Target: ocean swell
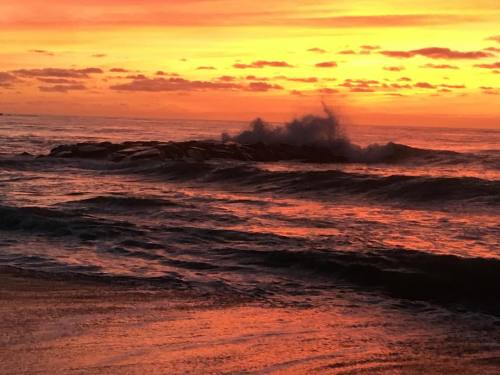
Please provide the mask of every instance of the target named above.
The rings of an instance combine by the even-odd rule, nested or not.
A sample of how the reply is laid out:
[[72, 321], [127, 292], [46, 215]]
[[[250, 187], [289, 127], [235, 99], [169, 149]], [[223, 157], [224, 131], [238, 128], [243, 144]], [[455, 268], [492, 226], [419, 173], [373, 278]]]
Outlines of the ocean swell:
[[373, 198], [420, 202], [472, 200], [494, 204], [500, 204], [500, 181], [482, 179], [470, 177], [439, 177], [398, 175], [384, 176], [356, 173], [349, 173], [337, 170], [317, 171], [269, 171], [253, 165], [183, 162], [174, 162], [164, 164], [143, 172], [173, 181], [193, 180], [202, 183], [211, 183], [228, 185], [234, 188], [239, 186], [257, 192], [271, 192], [304, 195], [314, 198], [328, 199], [329, 194], [346, 194], [365, 195]]

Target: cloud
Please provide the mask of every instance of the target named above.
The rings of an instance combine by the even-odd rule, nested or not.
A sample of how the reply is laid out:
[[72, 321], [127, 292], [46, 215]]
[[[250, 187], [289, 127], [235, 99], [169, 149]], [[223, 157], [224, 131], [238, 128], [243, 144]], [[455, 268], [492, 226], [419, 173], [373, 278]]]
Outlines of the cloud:
[[353, 55], [357, 53], [353, 50], [341, 50], [343, 51], [339, 51], [338, 54], [345, 55]]
[[12, 84], [13, 83], [17, 81], [17, 76], [16, 78], [13, 74], [6, 72], [0, 72], [0, 87], [7, 88], [11, 86]]
[[135, 79], [139, 80], [143, 79], [147, 79], [147, 77], [143, 74], [136, 74], [132, 75], [129, 75], [124, 78], [131, 79]]
[[408, 82], [412, 81], [412, 79], [408, 77], [402, 77], [397, 80], [400, 81]]
[[492, 36], [487, 38], [486, 40], [492, 41], [496, 41], [496, 42], [500, 43], [500, 35], [495, 35], [497, 36]]
[[373, 88], [367, 87], [354, 87], [350, 89], [350, 92], [354, 92], [365, 93], [373, 92], [377, 91]]
[[478, 59], [495, 56], [489, 52], [479, 51], [460, 51], [452, 50], [448, 48], [434, 47], [430, 47], [426, 48], [412, 50], [408, 51], [382, 51], [379, 53], [389, 57], [400, 58], [409, 58], [417, 56], [422, 56], [433, 59]]
[[236, 63], [233, 66], [234, 68], [241, 69], [255, 68], [258, 69], [266, 67], [274, 67], [285, 68], [289, 68], [294, 67], [288, 63], [284, 61], [273, 61], [257, 60], [259, 61], [255, 61], [250, 64]]
[[36, 78], [41, 82], [51, 84], [63, 84], [76, 85], [81, 84], [81, 82], [74, 80], [62, 78], [50, 78], [38, 77], [40, 78]]
[[402, 84], [392, 83], [390, 86], [390, 88], [397, 89], [411, 89], [411, 86], [407, 84], [401, 85]]
[[103, 53], [99, 53], [97, 54], [93, 54], [92, 57], [97, 58], [102, 58], [107, 57], [107, 55]]
[[343, 83], [338, 86], [340, 86], [345, 87], [350, 89], [350, 92], [357, 92], [361, 93], [366, 92], [372, 92], [376, 91], [376, 89], [380, 87], [380, 82], [376, 80], [358, 79], [355, 80], [351, 79], [346, 79]]
[[459, 67], [457, 66], [445, 64], [435, 64], [429, 63], [422, 66], [420, 67], [424, 68], [441, 69], [459, 69]]
[[492, 47], [488, 47], [490, 48], [486, 48], [483, 50], [492, 52], [496, 53], [500, 53], [500, 48]]
[[25, 77], [49, 77], [72, 78], [89, 78], [89, 74], [102, 74], [103, 70], [99, 68], [72, 69], [51, 68], [45, 68], [41, 69], [20, 69], [13, 71], [14, 74]]
[[323, 62], [315, 64], [315, 67], [322, 68], [331, 68], [336, 67], [338, 66], [336, 62], [332, 61], [327, 61], [329, 62]]
[[327, 95], [338, 93], [339, 91], [335, 89], [329, 88], [321, 88], [317, 90], [319, 93]]
[[55, 56], [55, 53], [47, 50], [37, 49], [33, 49], [35, 50], [29, 50], [30, 53], [34, 53], [49, 56]]
[[323, 54], [327, 52], [326, 50], [321, 48], [316, 47], [312, 48], [311, 48], [306, 51], [311, 52]]
[[381, 48], [380, 46], [376, 45], [364, 45], [360, 46], [361, 49], [368, 50], [372, 51], [373, 50], [377, 50]]
[[216, 68], [212, 66], [200, 66], [195, 69], [197, 70], [216, 70]]
[[346, 79], [340, 86], [349, 87], [349, 88], [357, 86], [367, 87], [371, 85], [377, 85], [381, 83], [377, 80], [355, 79], [357, 80], [350, 79]]
[[181, 76], [177, 73], [169, 73], [162, 71], [158, 71], [154, 74], [158, 76], [164, 76], [177, 77]]
[[40, 85], [39, 90], [43, 92], [58, 93], [65, 93], [69, 91], [75, 91], [86, 90], [85, 86], [81, 84], [71, 84], [69, 85], [63, 85], [45, 86], [41, 86]]
[[314, 83], [318, 82], [318, 78], [316, 77], [290, 77], [282, 76], [278, 76], [274, 79], [283, 80], [294, 82], [309, 83]]
[[467, 87], [464, 85], [452, 85], [442, 84], [438, 86], [443, 87], [449, 89], [463, 89]]
[[110, 72], [117, 73], [128, 73], [129, 71], [128, 69], [122, 68], [113, 68], [109, 70]]
[[476, 67], [486, 69], [500, 69], [500, 62], [494, 62], [496, 63], [486, 64], [479, 64], [473, 65]]
[[398, 66], [389, 66], [387, 67], [383, 67], [384, 70], [394, 72], [398, 72], [406, 69], [404, 68], [406, 67]]
[[135, 78], [130, 82], [121, 84], [113, 85], [110, 88], [117, 91], [133, 91], [156, 92], [181, 91], [212, 90], [224, 90], [241, 89], [241, 85], [235, 83], [225, 82], [199, 81], [198, 80], [194, 81], [187, 80], [183, 78], [149, 78], [146, 77], [142, 78]]
[[265, 77], [258, 77], [254, 75], [249, 75], [245, 77], [246, 80], [255, 81], [269, 81], [269, 78]]
[[274, 85], [264, 82], [251, 82], [246, 89], [246, 90], [250, 91], [265, 92], [272, 90], [282, 90], [283, 88], [282, 86], [278, 85]]
[[219, 81], [228, 82], [232, 82], [236, 80], [236, 77], [232, 76], [224, 75], [225, 76], [221, 76], [216, 79]]
[[437, 87], [427, 82], [419, 82], [415, 84], [414, 83], [414, 87], [419, 88], [430, 89], [434, 89]]
[[416, 55], [411, 52], [403, 51], [382, 51], [380, 53], [386, 56], [396, 58], [409, 58], [414, 56]]
[[131, 91], [154, 92], [196, 91], [213, 90], [232, 90], [260, 92], [264, 92], [272, 90], [283, 90], [282, 86], [265, 82], [259, 81], [250, 82], [248, 85], [236, 82], [236, 77], [228, 76], [219, 77], [212, 81], [190, 80], [184, 78], [174, 77], [164, 78], [162, 77], [150, 78], [140, 75], [134, 78], [129, 82], [110, 86], [110, 89], [118, 91]]

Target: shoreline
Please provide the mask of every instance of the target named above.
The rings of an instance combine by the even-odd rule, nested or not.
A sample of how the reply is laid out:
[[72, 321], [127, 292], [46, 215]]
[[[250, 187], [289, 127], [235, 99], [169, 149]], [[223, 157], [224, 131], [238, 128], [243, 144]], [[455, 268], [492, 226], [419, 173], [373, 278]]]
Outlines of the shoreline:
[[379, 374], [470, 373], [495, 374], [500, 366], [500, 344], [486, 343], [480, 333], [466, 334], [458, 322], [449, 322], [443, 325], [427, 322], [421, 316], [374, 306], [368, 312], [360, 305], [346, 303], [307, 307], [270, 307], [256, 302], [227, 300], [191, 291], [148, 289], [80, 280], [67, 280], [45, 277], [31, 277], [25, 272], [3, 266], [0, 270], [0, 371], [3, 375], [25, 374], [232, 374], [307, 374], [311, 373], [334, 374], [362, 373]]

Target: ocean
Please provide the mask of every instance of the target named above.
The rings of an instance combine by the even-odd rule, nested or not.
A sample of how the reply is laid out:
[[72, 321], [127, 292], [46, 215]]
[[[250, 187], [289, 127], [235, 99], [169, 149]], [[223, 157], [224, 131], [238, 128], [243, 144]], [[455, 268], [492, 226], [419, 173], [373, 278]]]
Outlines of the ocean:
[[[374, 293], [382, 300], [405, 299], [499, 315], [500, 265], [500, 129], [478, 129], [412, 127], [344, 126], [341, 133], [350, 150], [347, 159], [294, 161], [294, 157], [256, 158], [206, 157], [191, 153], [175, 158], [130, 158], [118, 161], [103, 157], [47, 157], [54, 147], [65, 144], [132, 141], [135, 148], [149, 142], [212, 140], [219, 142], [223, 133], [234, 142], [249, 125], [244, 122], [9, 115], [0, 117], [0, 264], [34, 272], [87, 277], [157, 286], [200, 289], [212, 293], [227, 293], [281, 303], [321, 303], [342, 293]], [[281, 128], [273, 133], [280, 141], [302, 147]], [[307, 138], [310, 130], [306, 125], [299, 138]], [[189, 146], [199, 151], [200, 143]]]
[[[187, 373], [404, 373], [497, 373], [500, 359], [500, 129], [355, 126], [340, 126], [332, 114], [325, 117], [311, 116], [285, 125], [223, 121], [128, 119], [116, 118], [0, 115], [0, 266], [37, 280], [80, 280], [86, 283], [39, 294], [23, 292], [13, 306], [16, 316], [6, 314], [5, 359], [7, 372], [25, 360], [11, 362], [9, 353], [24, 341], [30, 350], [29, 366], [49, 372], [83, 368], [105, 373], [126, 363], [131, 373]], [[142, 294], [166, 290], [189, 296], [208, 296], [217, 302], [214, 310], [164, 307], [162, 301], [145, 306]], [[131, 287], [139, 297], [113, 297], [98, 285]], [[7, 302], [16, 297], [6, 287], [1, 292]], [[43, 317], [33, 324], [38, 307]]]

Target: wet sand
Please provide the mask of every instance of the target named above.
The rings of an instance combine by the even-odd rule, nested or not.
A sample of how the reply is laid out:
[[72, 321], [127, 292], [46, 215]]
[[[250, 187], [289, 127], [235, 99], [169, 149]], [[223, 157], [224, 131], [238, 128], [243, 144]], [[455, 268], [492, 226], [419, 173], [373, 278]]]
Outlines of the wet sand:
[[449, 318], [446, 311], [433, 312], [434, 321], [429, 323], [427, 310], [374, 305], [368, 310], [365, 302], [358, 304], [343, 299], [318, 307], [277, 306], [254, 301], [233, 300], [185, 291], [149, 289], [126, 286], [112, 286], [89, 281], [61, 280], [30, 276], [10, 268], [2, 268], [0, 274], [0, 374], [297, 374], [437, 374], [442, 373], [465, 374], [498, 374], [500, 367], [500, 344], [492, 335], [492, 323], [487, 319], [480, 325], [465, 328], [464, 321]]

